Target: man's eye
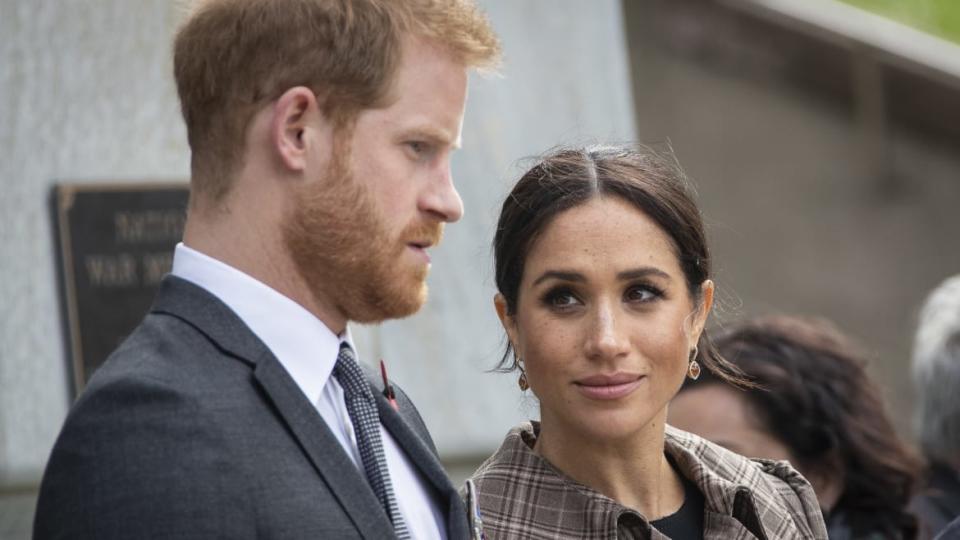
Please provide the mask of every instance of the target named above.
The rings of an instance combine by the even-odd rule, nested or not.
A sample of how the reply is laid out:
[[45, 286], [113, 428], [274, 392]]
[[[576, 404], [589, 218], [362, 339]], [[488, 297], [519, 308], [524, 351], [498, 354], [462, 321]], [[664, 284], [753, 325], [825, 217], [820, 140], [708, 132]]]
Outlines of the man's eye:
[[424, 154], [428, 149], [427, 143], [420, 141], [411, 141], [406, 144], [414, 154], [419, 155]]

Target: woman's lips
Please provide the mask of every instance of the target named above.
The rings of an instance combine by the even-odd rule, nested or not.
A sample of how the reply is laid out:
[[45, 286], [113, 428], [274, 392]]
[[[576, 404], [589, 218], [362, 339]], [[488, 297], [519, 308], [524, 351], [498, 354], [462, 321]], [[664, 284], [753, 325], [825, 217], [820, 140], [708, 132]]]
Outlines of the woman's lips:
[[578, 390], [588, 398], [600, 400], [612, 400], [621, 398], [633, 392], [640, 384], [644, 377], [638, 374], [621, 373], [610, 375], [595, 375], [578, 380], [574, 383]]

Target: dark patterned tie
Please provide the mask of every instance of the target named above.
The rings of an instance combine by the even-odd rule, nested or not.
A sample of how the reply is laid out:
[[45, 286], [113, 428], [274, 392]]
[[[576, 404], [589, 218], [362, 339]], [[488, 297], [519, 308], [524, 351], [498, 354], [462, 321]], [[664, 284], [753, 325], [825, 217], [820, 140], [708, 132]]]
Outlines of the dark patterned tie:
[[333, 373], [343, 389], [347, 408], [354, 430], [361, 459], [368, 481], [391, 521], [398, 539], [404, 540], [409, 538], [409, 533], [400, 513], [390, 480], [388, 468], [380, 434], [380, 422], [376, 403], [370, 387], [355, 359], [354, 354], [349, 344], [341, 343], [340, 350]]

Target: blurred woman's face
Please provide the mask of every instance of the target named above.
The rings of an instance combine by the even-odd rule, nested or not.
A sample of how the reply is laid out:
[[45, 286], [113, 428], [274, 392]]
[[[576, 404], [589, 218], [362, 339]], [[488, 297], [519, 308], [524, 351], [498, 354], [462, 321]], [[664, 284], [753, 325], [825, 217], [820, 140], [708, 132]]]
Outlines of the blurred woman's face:
[[689, 354], [699, 338], [712, 298], [712, 282], [703, 283], [703, 309], [696, 310], [671, 240], [651, 218], [617, 197], [600, 197], [559, 214], [547, 225], [527, 256], [514, 316], [508, 315], [502, 296], [496, 302], [501, 319], [525, 370], [531, 390], [539, 398], [543, 433], [611, 440], [632, 436], [655, 423], [664, 424], [666, 403], [675, 395], [687, 372]]
[[762, 422], [742, 392], [721, 383], [697, 385], [678, 394], [669, 405], [668, 424], [695, 434], [747, 457], [789, 461], [811, 484], [824, 511], [832, 509], [843, 492], [845, 470], [826, 461], [824, 471], [803, 466], [795, 457], [789, 448], [765, 428]]
[[763, 427], [761, 422], [752, 411], [742, 392], [720, 383], [695, 386], [680, 393], [674, 398], [669, 407], [668, 423], [673, 426], [695, 434], [747, 457], [790, 461], [797, 464], [789, 449]]

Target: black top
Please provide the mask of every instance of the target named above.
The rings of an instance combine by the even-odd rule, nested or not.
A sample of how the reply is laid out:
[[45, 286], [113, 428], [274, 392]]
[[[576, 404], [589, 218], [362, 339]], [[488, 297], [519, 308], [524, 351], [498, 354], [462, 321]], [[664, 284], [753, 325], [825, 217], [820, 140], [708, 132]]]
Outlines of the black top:
[[684, 502], [676, 513], [651, 522], [650, 524], [660, 532], [673, 540], [703, 540], [704, 520], [704, 497], [695, 484], [681, 474], [681, 479], [684, 486]]

